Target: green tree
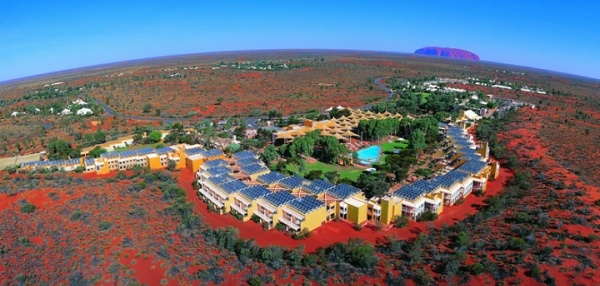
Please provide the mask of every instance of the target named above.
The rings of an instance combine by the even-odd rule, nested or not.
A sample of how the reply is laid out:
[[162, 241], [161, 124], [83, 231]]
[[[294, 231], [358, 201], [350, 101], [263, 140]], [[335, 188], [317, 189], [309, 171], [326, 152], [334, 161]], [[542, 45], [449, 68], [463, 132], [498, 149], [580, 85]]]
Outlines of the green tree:
[[153, 106], [151, 103], [146, 103], [143, 107], [143, 113], [148, 113], [152, 110]]
[[272, 145], [268, 145], [260, 155], [261, 159], [267, 164], [278, 159], [279, 158], [279, 154], [277, 153], [277, 149]]
[[89, 152], [89, 155], [93, 157], [94, 158], [99, 158], [101, 155], [102, 154], [107, 152], [107, 150], [98, 146], [97, 145], [94, 149]]
[[26, 201], [20, 205], [20, 211], [23, 213], [28, 213], [26, 214], [32, 213], [34, 212], [36, 208], [35, 205], [32, 204]]
[[159, 142], [162, 138], [162, 132], [158, 130], [153, 130], [155, 131], [150, 132], [148, 136], [149, 140], [153, 143], [155, 143]]
[[98, 131], [94, 133], [94, 144], [98, 144], [105, 143], [106, 141], [106, 134], [103, 132], [99, 130]]
[[417, 154], [420, 154], [423, 150], [427, 148], [427, 145], [425, 141], [425, 137], [423, 132], [421, 130], [417, 129], [412, 133], [410, 142], [411, 148], [415, 150]]

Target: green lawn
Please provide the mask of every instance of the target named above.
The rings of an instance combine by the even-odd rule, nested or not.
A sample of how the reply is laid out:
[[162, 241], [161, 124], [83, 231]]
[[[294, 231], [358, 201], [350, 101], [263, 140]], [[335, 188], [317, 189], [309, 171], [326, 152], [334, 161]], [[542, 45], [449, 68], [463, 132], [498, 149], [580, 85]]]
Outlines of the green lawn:
[[165, 143], [155, 143], [153, 144], [137, 144], [131, 145], [127, 147], [123, 148], [118, 148], [114, 150], [117, 151], [122, 151], [137, 150], [150, 147], [153, 148], [157, 148], [157, 146], [162, 147], [166, 146]]
[[430, 94], [430, 93], [423, 92], [425, 93], [421, 93], [421, 104], [425, 104], [427, 101], [427, 99]]
[[394, 153], [392, 152], [396, 149], [400, 149], [402, 150], [407, 148], [409, 144], [409, 140], [405, 140], [400, 142], [399, 141], [387, 142], [380, 144], [381, 148], [382, 148], [382, 152], [387, 153]]
[[[320, 170], [324, 173], [331, 171], [336, 171], [340, 174], [340, 178], [347, 178], [351, 180], [355, 181], [364, 170], [353, 167], [349, 166], [349, 167], [337, 165], [322, 163], [324, 162], [317, 162], [315, 163], [306, 163], [306, 169], [305, 174], [307, 174], [313, 170]], [[285, 168], [293, 173], [297, 173], [299, 166], [297, 165], [292, 165], [288, 164]]]

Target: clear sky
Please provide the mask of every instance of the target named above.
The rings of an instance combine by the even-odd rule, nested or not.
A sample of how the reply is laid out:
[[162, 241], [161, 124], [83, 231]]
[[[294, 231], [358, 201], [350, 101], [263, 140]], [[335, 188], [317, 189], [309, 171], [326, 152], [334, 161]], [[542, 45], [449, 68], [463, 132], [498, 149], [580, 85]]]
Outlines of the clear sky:
[[257, 0], [239, 1], [151, 1], [100, 1], [90, 0], [36, 1], [0, 0], [0, 81], [84, 66], [151, 57], [204, 52], [261, 49], [284, 49], [307, 48], [374, 50], [411, 53], [424, 46], [436, 46], [462, 48], [478, 54], [482, 60], [527, 66], [581, 75], [600, 79], [600, 3], [596, 1], [512, 1], [435, 1], [346, 1], [261, 1]]

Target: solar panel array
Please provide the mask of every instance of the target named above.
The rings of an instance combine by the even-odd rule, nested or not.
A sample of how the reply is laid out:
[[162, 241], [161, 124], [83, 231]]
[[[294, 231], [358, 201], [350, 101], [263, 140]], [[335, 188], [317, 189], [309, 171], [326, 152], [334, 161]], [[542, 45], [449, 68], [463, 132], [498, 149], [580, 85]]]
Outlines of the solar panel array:
[[194, 148], [185, 149], [184, 153], [185, 152], [188, 156], [196, 155], [201, 153], [205, 151], [204, 149], [197, 147], [192, 147]]
[[353, 186], [345, 184], [342, 183], [337, 185], [333, 188], [328, 190], [327, 193], [341, 200], [346, 199], [360, 192], [361, 190]]
[[25, 162], [21, 163], [22, 168], [23, 167], [28, 166], [36, 166], [38, 165], [40, 161], [27, 161], [29, 162]]
[[244, 189], [240, 191], [240, 194], [249, 200], [252, 201], [259, 198], [267, 195], [271, 193], [268, 189], [263, 186], [259, 185], [255, 185]]
[[221, 150], [217, 149], [209, 149], [211, 150], [207, 150], [200, 153], [204, 157], [209, 158], [217, 156], [224, 155], [224, 154]]
[[94, 159], [88, 158], [89, 159], [85, 159], [85, 164], [88, 165], [94, 165], [95, 163]]
[[324, 203], [310, 196], [306, 196], [292, 201], [290, 201], [289, 206], [296, 210], [302, 214], [306, 214], [317, 209], [325, 206]]
[[269, 194], [264, 197], [264, 200], [274, 206], [277, 207], [281, 206], [290, 202], [296, 199], [296, 197], [292, 195], [292, 194], [286, 191], [280, 191], [278, 192]]
[[487, 162], [477, 161], [473, 161], [473, 160], [467, 162], [455, 170], [469, 174], [476, 174], [480, 172], [487, 166]]
[[153, 148], [147, 147], [149, 148], [144, 148], [136, 150], [117, 151], [109, 152], [101, 154], [101, 157], [106, 158], [124, 157], [139, 156], [151, 154], [155, 153], [155, 149]]
[[203, 165], [207, 167], [207, 168], [224, 167], [230, 165], [225, 160], [221, 159], [216, 159], [218, 160], [213, 160], [204, 162]]
[[413, 187], [420, 190], [421, 191], [425, 194], [427, 194], [433, 192], [439, 185], [434, 182], [426, 180], [420, 180], [412, 184], [412, 188]]
[[161, 155], [165, 154], [169, 152], [173, 152], [174, 151], [173, 148], [169, 147], [161, 147], [163, 148], [159, 148], [155, 150], [155, 152], [157, 155]]
[[410, 185], [406, 185], [394, 192], [394, 196], [395, 195], [406, 200], [413, 201], [415, 200], [424, 194], [425, 193], [421, 190], [416, 188]]
[[279, 181], [278, 184], [286, 188], [290, 189], [294, 189], [299, 187], [307, 183], [308, 182], [307, 180], [296, 175], [294, 175]]
[[334, 185], [328, 182], [318, 179], [311, 182], [302, 186], [303, 189], [313, 194], [318, 195], [323, 193], [335, 187]]
[[260, 164], [264, 163], [260, 160], [256, 158], [252, 157], [248, 157], [248, 158], [237, 159], [236, 163], [240, 166], [245, 166], [255, 164]]
[[281, 180], [286, 178], [287, 177], [278, 172], [270, 172], [266, 174], [264, 174], [262, 175], [257, 178], [258, 181], [264, 184], [268, 184], [268, 185], [279, 182]]
[[210, 177], [206, 180], [209, 182], [213, 184], [213, 185], [220, 186], [223, 184], [233, 181], [236, 181], [236, 179], [228, 175], [223, 175], [221, 176], [216, 176]]
[[455, 183], [464, 181], [469, 175], [465, 173], [459, 172], [455, 170], [453, 170], [443, 175], [435, 178], [436, 183], [445, 188], [448, 188], [455, 184]]
[[265, 166], [261, 164], [250, 164], [252, 165], [248, 165], [241, 167], [241, 172], [245, 173], [243, 174], [251, 175], [263, 172], [266, 172], [270, 170]]
[[79, 165], [81, 164], [80, 159], [60, 159], [56, 160], [34, 161], [32, 161], [21, 163], [21, 167], [59, 167], [68, 166]]
[[256, 158], [258, 157], [256, 153], [255, 153], [251, 151], [245, 150], [233, 154], [233, 157], [237, 159], [237, 160], [241, 159], [250, 158]]
[[210, 176], [220, 176], [225, 174], [229, 174], [231, 171], [230, 169], [222, 166], [218, 167], [209, 168], [204, 172]]
[[234, 180], [220, 185], [220, 187], [225, 193], [230, 194], [238, 192], [248, 187], [246, 184], [238, 180]]

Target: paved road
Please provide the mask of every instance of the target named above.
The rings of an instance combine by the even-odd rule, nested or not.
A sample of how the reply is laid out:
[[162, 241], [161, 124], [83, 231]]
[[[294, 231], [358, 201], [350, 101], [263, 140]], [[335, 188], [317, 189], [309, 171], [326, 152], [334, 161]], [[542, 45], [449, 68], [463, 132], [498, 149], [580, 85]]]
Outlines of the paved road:
[[[178, 118], [162, 117], [140, 116], [126, 115], [118, 113], [109, 106], [97, 98], [92, 98], [106, 111], [109, 116], [115, 116], [115, 115], [119, 118], [121, 118], [139, 121], [161, 121], [167, 123], [181, 122], [187, 120], [192, 120], [192, 118]], [[384, 85], [381, 81], [388, 78], [379, 77], [374, 79], [374, 84], [380, 89], [384, 91], [388, 94], [382, 101], [388, 101], [394, 99], [394, 93], [391, 89]], [[246, 117], [245, 119], [249, 127], [257, 128], [258, 124], [258, 121], [262, 119], [268, 119], [268, 117]], [[365, 110], [370, 108], [376, 103], [371, 103], [366, 105], [358, 108]], [[82, 93], [78, 97], [85, 99]]]

